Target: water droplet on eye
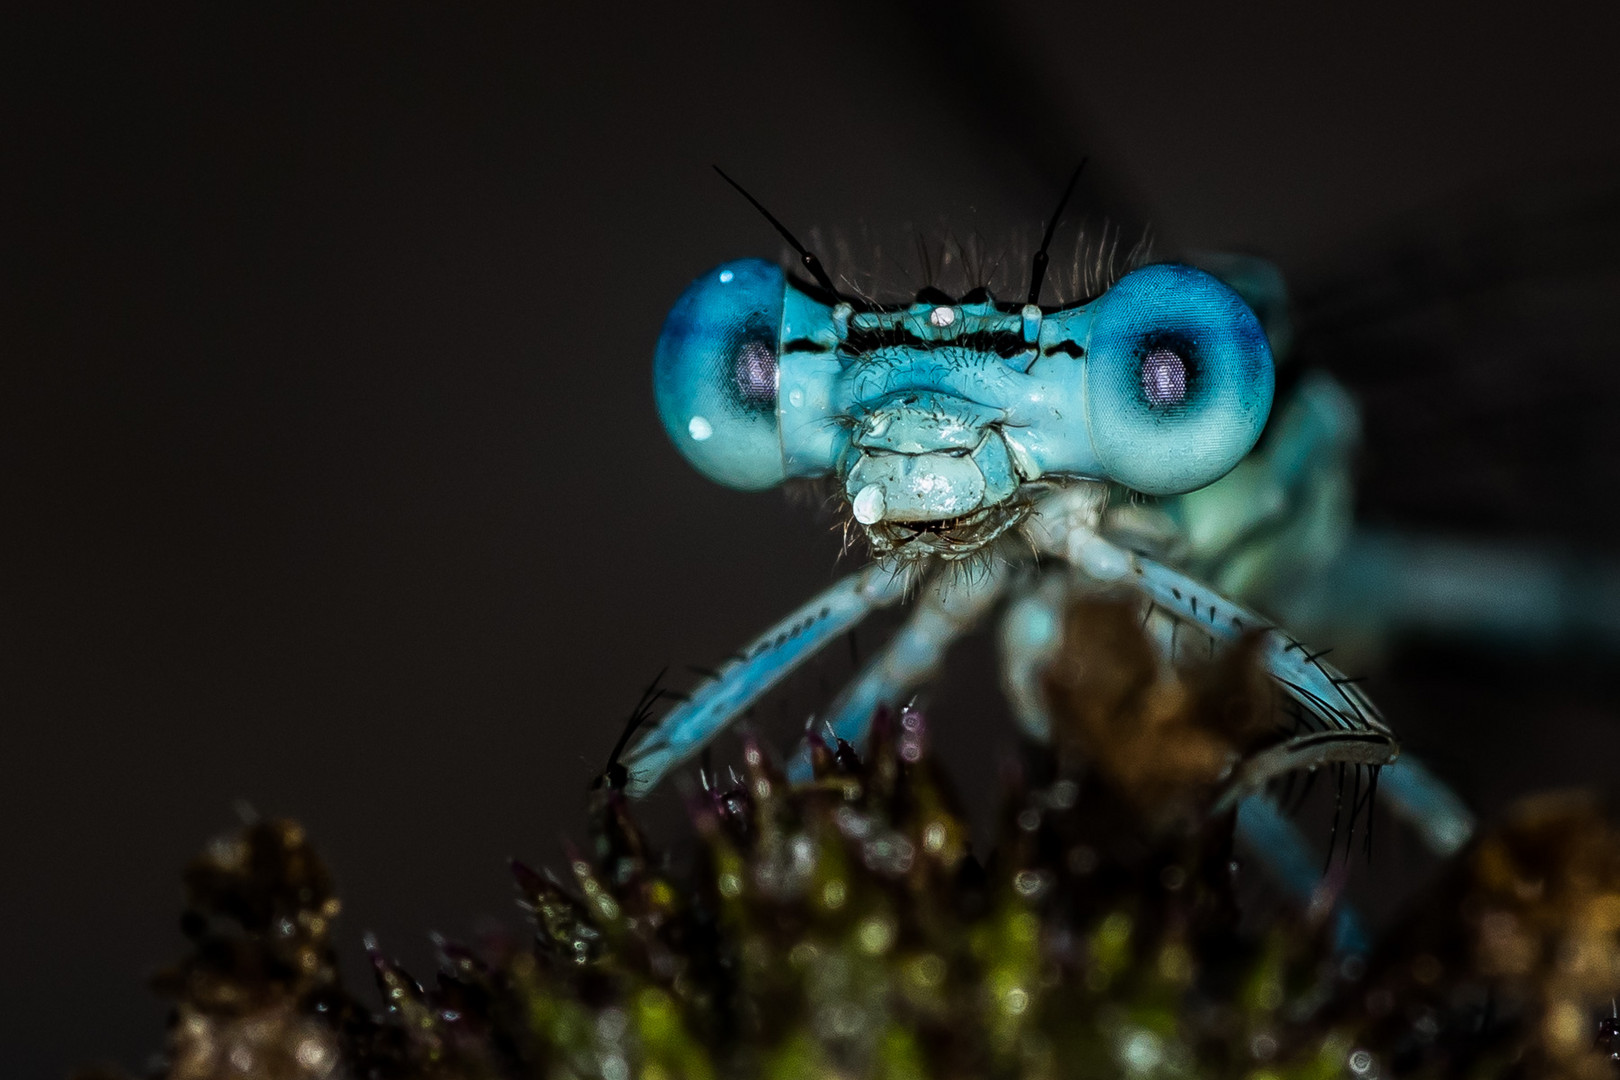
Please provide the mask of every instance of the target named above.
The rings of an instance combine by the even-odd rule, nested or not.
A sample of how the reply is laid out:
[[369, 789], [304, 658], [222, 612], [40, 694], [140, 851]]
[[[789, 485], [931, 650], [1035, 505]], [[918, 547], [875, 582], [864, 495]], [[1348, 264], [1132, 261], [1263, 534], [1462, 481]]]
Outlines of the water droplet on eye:
[[854, 516], [858, 522], [864, 525], [872, 525], [881, 520], [886, 509], [886, 502], [882, 489], [876, 484], [869, 484], [856, 495], [852, 503]]
[[707, 419], [701, 416], [693, 416], [689, 422], [688, 427], [689, 433], [694, 440], [700, 442], [709, 439], [713, 434], [713, 427]]
[[728, 284], [734, 279], [734, 272], [730, 270], [724, 270], [719, 273], [718, 278], [722, 284]]
[[1187, 364], [1185, 359], [1173, 350], [1165, 347], [1158, 347], [1147, 353], [1142, 359], [1140, 371], [1141, 388], [1144, 396], [1151, 406], [1170, 406], [1182, 403], [1187, 397]]

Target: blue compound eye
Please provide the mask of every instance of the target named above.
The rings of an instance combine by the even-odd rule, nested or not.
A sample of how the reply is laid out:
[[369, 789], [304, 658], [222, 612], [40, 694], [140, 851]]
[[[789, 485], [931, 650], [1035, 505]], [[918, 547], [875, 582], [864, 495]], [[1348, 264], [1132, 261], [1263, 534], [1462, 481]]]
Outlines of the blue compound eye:
[[1094, 304], [1085, 368], [1087, 424], [1095, 456], [1110, 478], [1147, 494], [1177, 494], [1206, 486], [1230, 471], [1255, 444], [1270, 412], [1274, 385], [1273, 364], [1266, 337], [1257, 318], [1236, 293], [1209, 274], [1183, 265], [1142, 267], [1123, 278]]
[[777, 415], [778, 351], [786, 279], [781, 268], [760, 260], [740, 260], [724, 264], [697, 279], [676, 302], [665, 321], [654, 359], [654, 389], [658, 412], [666, 431], [685, 457], [699, 470], [718, 483], [746, 490], [769, 488], [786, 477]]

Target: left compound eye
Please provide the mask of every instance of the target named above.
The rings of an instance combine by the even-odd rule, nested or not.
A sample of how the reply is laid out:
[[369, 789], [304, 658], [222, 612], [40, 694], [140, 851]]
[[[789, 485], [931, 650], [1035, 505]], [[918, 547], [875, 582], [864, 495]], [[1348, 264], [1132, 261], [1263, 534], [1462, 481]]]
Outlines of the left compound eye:
[[1201, 488], [1226, 474], [1254, 446], [1269, 414], [1274, 380], [1271, 354], [1259, 322], [1237, 294], [1209, 274], [1186, 266], [1162, 265], [1142, 268], [1126, 276], [1095, 303], [1086, 356], [1086, 414], [1093, 451], [1110, 478], [1147, 494], [1174, 494]]
[[759, 260], [740, 260], [724, 264], [695, 281], [676, 303], [667, 317], [654, 359], [654, 390], [659, 414], [671, 439], [693, 465], [716, 482], [747, 490], [768, 488], [784, 480], [785, 469], [777, 413], [778, 347], [785, 295], [785, 276], [779, 267]]

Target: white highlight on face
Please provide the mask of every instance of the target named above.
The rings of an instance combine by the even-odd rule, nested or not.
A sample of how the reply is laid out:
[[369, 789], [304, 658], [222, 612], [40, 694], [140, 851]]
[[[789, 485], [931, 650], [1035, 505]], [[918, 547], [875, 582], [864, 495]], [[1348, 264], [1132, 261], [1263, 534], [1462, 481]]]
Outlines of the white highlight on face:
[[935, 308], [930, 312], [929, 319], [930, 324], [937, 328], [949, 327], [955, 322], [956, 314], [953, 308], [946, 306], [940, 306]]
[[872, 525], [881, 520], [886, 509], [886, 501], [881, 487], [875, 483], [866, 485], [855, 497], [852, 504], [854, 516], [858, 522], [864, 525]]
[[717, 279], [723, 284], [728, 284], [734, 279], [734, 272], [728, 269], [720, 272]]
[[713, 434], [712, 424], [705, 418], [701, 416], [693, 416], [689, 422], [688, 427], [690, 436], [696, 441], [702, 442], [710, 438]]

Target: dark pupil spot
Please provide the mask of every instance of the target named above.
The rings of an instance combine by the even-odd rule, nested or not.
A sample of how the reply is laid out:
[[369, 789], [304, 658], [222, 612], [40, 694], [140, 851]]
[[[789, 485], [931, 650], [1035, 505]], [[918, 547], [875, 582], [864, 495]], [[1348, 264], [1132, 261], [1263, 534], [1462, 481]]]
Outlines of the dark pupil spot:
[[774, 404], [777, 393], [777, 358], [771, 344], [757, 338], [749, 338], [744, 341], [735, 355], [733, 366], [734, 385], [744, 405], [755, 408]]
[[1179, 405], [1187, 398], [1187, 362], [1182, 356], [1170, 348], [1159, 346], [1148, 352], [1142, 359], [1140, 370], [1141, 388], [1145, 399], [1152, 406], [1158, 407]]

